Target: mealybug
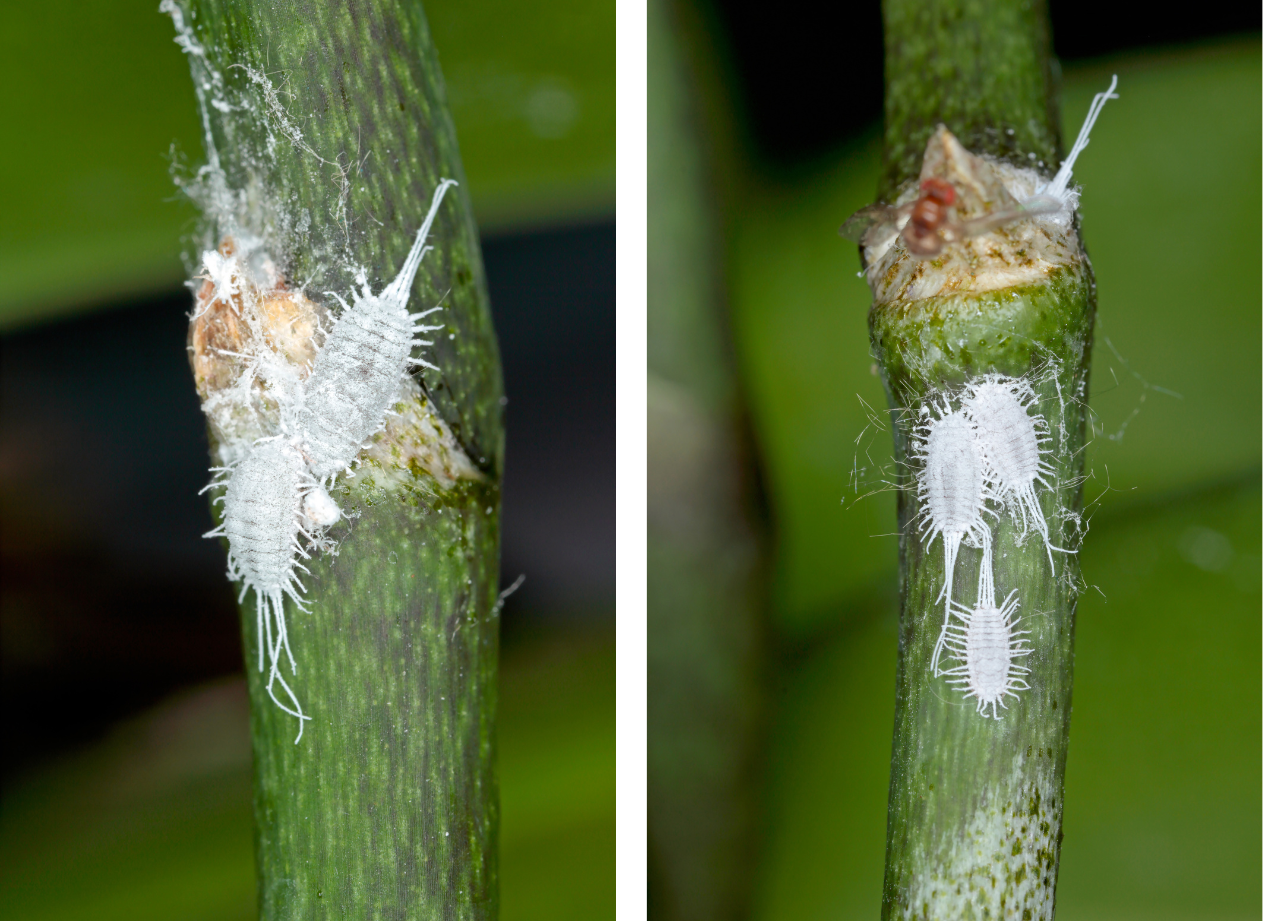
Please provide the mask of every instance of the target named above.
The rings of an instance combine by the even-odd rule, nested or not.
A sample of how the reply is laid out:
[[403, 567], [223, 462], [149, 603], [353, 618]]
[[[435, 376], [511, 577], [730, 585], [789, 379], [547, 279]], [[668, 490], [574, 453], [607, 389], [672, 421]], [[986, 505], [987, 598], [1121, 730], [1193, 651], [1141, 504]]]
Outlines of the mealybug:
[[1036, 484], [1052, 487], [1046, 478], [1056, 472], [1045, 458], [1050, 453], [1048, 427], [1042, 415], [1031, 415], [1029, 411], [1036, 401], [1035, 393], [1027, 381], [992, 374], [969, 386], [963, 405], [963, 411], [973, 427], [994, 491], [1019, 517], [1026, 535], [1029, 517], [1042, 537], [1053, 569], [1052, 547], [1050, 543], [1047, 524], [1036, 491]]
[[950, 683], [965, 691], [965, 696], [977, 698], [977, 713], [987, 715], [984, 710], [991, 705], [994, 719], [998, 719], [997, 704], [1005, 708], [1004, 695], [1018, 698], [1017, 689], [1029, 689], [1029, 685], [1021, 678], [1031, 670], [1015, 663], [1015, 659], [1031, 652], [1020, 637], [1030, 632], [1015, 630], [1015, 615], [1018, 608], [1017, 589], [1010, 592], [1001, 608], [997, 606], [993, 582], [991, 554], [985, 553], [981, 560], [977, 605], [973, 609], [952, 602], [952, 613], [962, 624], [951, 624], [946, 628], [944, 644], [962, 664], [943, 673], [954, 677]]
[[[231, 468], [219, 468], [223, 477], [206, 488], [227, 484], [223, 497], [224, 517], [220, 526], [203, 536], [225, 536], [229, 542], [229, 578], [243, 582], [239, 604], [253, 587], [257, 600], [257, 640], [260, 672], [264, 667], [264, 651], [267, 647], [269, 664], [268, 693], [280, 709], [300, 719], [297, 742], [302, 735], [304, 716], [296, 696], [281, 675], [278, 663], [283, 649], [294, 673], [296, 669], [286, 630], [283, 595], [288, 595], [301, 610], [306, 610], [296, 568], [305, 568], [295, 560], [295, 553], [307, 557], [297, 538], [305, 532], [304, 497], [317, 487], [300, 454], [285, 441], [275, 438], [258, 442], [242, 461]], [[273, 688], [278, 682], [294, 706], [279, 701]]]
[[932, 670], [936, 671], [949, 619], [955, 561], [964, 538], [988, 551], [991, 535], [985, 516], [987, 500], [995, 497], [986, 480], [986, 468], [971, 423], [962, 411], [951, 411], [946, 401], [938, 418], [933, 417], [928, 406], [923, 408], [924, 423], [915, 430], [914, 454], [924, 461], [917, 478], [917, 493], [921, 506], [919, 528], [928, 548], [938, 534], [944, 544], [944, 582], [939, 596], [946, 598], [945, 622], [932, 657]]
[[409, 315], [407, 307], [411, 286], [423, 256], [430, 248], [424, 244], [445, 193], [456, 182], [443, 179], [434, 194], [431, 207], [398, 276], [376, 296], [364, 282], [349, 307], [339, 295], [333, 295], [345, 307], [315, 359], [312, 370], [291, 410], [284, 416], [283, 427], [293, 433], [313, 475], [322, 482], [344, 470], [355, 460], [366, 440], [382, 426], [410, 364], [435, 366], [409, 356], [414, 345], [432, 342], [414, 338], [415, 333], [437, 330], [442, 327], [417, 325], [418, 321], [441, 307]]

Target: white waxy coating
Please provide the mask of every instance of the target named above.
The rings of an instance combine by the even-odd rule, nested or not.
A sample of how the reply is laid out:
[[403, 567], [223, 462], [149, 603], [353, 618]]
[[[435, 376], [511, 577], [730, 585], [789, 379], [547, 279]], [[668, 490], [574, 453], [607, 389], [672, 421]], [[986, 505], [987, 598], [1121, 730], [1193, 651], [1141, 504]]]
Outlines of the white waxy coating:
[[918, 477], [918, 496], [921, 504], [920, 525], [928, 546], [939, 533], [944, 544], [944, 582], [940, 594], [946, 599], [945, 621], [933, 652], [931, 666], [936, 671], [949, 622], [954, 572], [958, 552], [964, 539], [970, 537], [987, 549], [991, 535], [984, 517], [987, 500], [993, 496], [987, 484], [985, 465], [971, 424], [962, 411], [950, 412], [946, 407], [940, 418], [933, 418], [926, 412], [928, 419], [916, 432], [915, 454], [925, 461]]
[[991, 553], [986, 552], [981, 562], [978, 600], [974, 609], [953, 603], [952, 612], [962, 623], [948, 625], [944, 644], [961, 664], [944, 672], [956, 677], [950, 682], [977, 700], [977, 712], [987, 716], [985, 709], [991, 705], [993, 718], [998, 720], [997, 705], [1006, 708], [1004, 696], [1018, 697], [1016, 690], [1030, 687], [1021, 677], [1030, 671], [1014, 660], [1031, 652], [1020, 637], [1029, 632], [1015, 630], [1018, 605], [1017, 590], [1011, 592], [1002, 606], [997, 606], [993, 582]]
[[315, 528], [327, 528], [338, 522], [342, 516], [341, 510], [324, 488], [317, 486], [308, 492], [303, 501], [303, 513], [308, 523]]
[[924, 522], [930, 534], [956, 535], [959, 540], [969, 533], [981, 533], [986, 494], [984, 463], [970, 423], [960, 410], [927, 423], [920, 452], [926, 459], [919, 481], [919, 496], [922, 501]]
[[382, 424], [387, 411], [394, 401], [401, 378], [405, 372], [412, 343], [412, 321], [405, 315], [401, 318], [375, 299], [358, 299], [354, 307], [340, 318], [318, 355], [311, 375], [287, 428], [299, 433], [300, 446], [315, 478], [323, 480], [342, 471], [354, 460], [365, 442]]
[[294, 554], [298, 546], [302, 493], [308, 480], [303, 459], [295, 449], [279, 439], [260, 442], [232, 472], [224, 499], [225, 514], [223, 531], [230, 544], [230, 565], [235, 567], [247, 584], [266, 594], [291, 590], [297, 582], [294, 570]]
[[1030, 414], [1029, 409], [1036, 399], [1031, 387], [1023, 380], [991, 375], [971, 388], [962, 408], [974, 428], [975, 435], [988, 468], [988, 476], [997, 495], [1019, 514], [1025, 533], [1030, 519], [1044, 541], [1053, 570], [1053, 562], [1047, 524], [1036, 491], [1036, 484], [1051, 487], [1046, 477], [1055, 471], [1044, 458], [1049, 452], [1044, 417]]
[[295, 433], [313, 476], [322, 481], [344, 470], [355, 460], [366, 440], [381, 428], [409, 366], [413, 345], [432, 343], [414, 338], [416, 333], [440, 328], [415, 325], [415, 321], [433, 310], [411, 316], [406, 309], [411, 286], [423, 256], [430, 249], [424, 245], [447, 188], [457, 183], [445, 179], [435, 191], [430, 210], [399, 273], [379, 294], [372, 294], [367, 285], [353, 295], [353, 304], [345, 308], [316, 358], [311, 374], [285, 422], [286, 430]]
[[[301, 720], [297, 739], [301, 738], [305, 716], [292, 690], [281, 675], [278, 662], [284, 649], [293, 673], [297, 670], [287, 637], [283, 595], [289, 595], [302, 609], [301, 585], [297, 578], [295, 553], [306, 556], [298, 542], [304, 493], [312, 487], [312, 479], [298, 450], [279, 438], [259, 442], [229, 473], [225, 495], [223, 524], [205, 536], [226, 536], [229, 542], [229, 578], [242, 581], [241, 601], [252, 587], [257, 597], [257, 642], [260, 672], [264, 667], [264, 651], [266, 647], [270, 667], [267, 691], [279, 708]], [[279, 683], [289, 699], [290, 706], [277, 698], [273, 685]]]

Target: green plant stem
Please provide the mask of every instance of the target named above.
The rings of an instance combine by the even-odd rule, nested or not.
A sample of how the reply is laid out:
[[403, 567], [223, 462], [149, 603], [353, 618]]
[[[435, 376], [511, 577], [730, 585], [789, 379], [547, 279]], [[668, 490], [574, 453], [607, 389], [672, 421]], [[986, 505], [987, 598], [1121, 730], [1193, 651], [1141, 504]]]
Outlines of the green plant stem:
[[[446, 425], [475, 470], [457, 479], [438, 479], [415, 459], [428, 445], [394, 446], [394, 461], [363, 460], [354, 477], [340, 477], [329, 491], [351, 517], [333, 528], [340, 552], [314, 554], [303, 577], [310, 612], [285, 604], [297, 672], [286, 676], [311, 719], [297, 745], [295, 720], [273, 705], [256, 664], [256, 613], [253, 592], [240, 608], [251, 702], [260, 918], [494, 919], [497, 914], [498, 794], [495, 767], [498, 541], [503, 434], [500, 366], [487, 299], [476, 229], [463, 183], [437, 220], [409, 302], [414, 312], [443, 300], [442, 330], [424, 356], [439, 368], [418, 375], [425, 395], [415, 405]], [[209, 207], [203, 245], [215, 245], [228, 227], [260, 238], [286, 277], [337, 312], [328, 290], [350, 293], [353, 267], [365, 267], [369, 285], [378, 292], [398, 271], [442, 177], [464, 181], [439, 69], [420, 4], [369, 0], [332, 4], [284, 0], [184, 0], [181, 9], [202, 51], [188, 54], [209, 134], [208, 155], [240, 197], [228, 216]]]
[[755, 483], [754, 456], [746, 429], [725, 316], [717, 210], [709, 193], [712, 160], [706, 154], [704, 106], [683, 37], [683, 4], [652, 0], [648, 18], [649, 145], [648, 402], [648, 806], [650, 857], [650, 917], [664, 921], [730, 921], [747, 916], [751, 899], [760, 795], [758, 761], [765, 706], [765, 542]]
[[[871, 338], [893, 409], [897, 466], [906, 472], [898, 500], [900, 535], [900, 640], [882, 915], [883, 919], [1052, 919], [1063, 813], [1063, 784], [1072, 688], [1072, 647], [1079, 567], [1076, 554], [1054, 553], [1053, 570], [1043, 543], [1029, 528], [1025, 541], [1013, 516], [1001, 512], [993, 528], [994, 575], [999, 599], [1018, 590], [1020, 623], [1034, 652], [1023, 659], [1029, 685], [997, 720], [977, 714], [975, 702], [932, 673], [931, 657], [945, 614], [938, 597], [945, 573], [939, 537], [928, 547], [918, 530], [911, 433], [923, 405], [989, 372], [1034, 380], [1039, 410], [1051, 424], [1052, 488], [1038, 491], [1054, 546], [1076, 548], [1085, 424], [1085, 397], [1095, 306], [1093, 276], [1084, 253], [1030, 285], [875, 305], [870, 312]], [[968, 149], [1052, 174], [1058, 143], [1045, 8], [1009, 0], [966, 2], [884, 0], [887, 81], [883, 197], [889, 200], [917, 177], [926, 143], [937, 123], [944, 122]], [[952, 597], [968, 606], [974, 603], [982, 551], [964, 546], [956, 566]]]
[[927, 142], [938, 123], [945, 123], [967, 149], [1030, 167], [1040, 160], [1052, 174], [1061, 143], [1057, 112], [1056, 59], [1051, 55], [1048, 13], [1043, 0], [929, 0], [884, 0], [885, 82], [883, 165], [879, 197], [889, 201], [900, 186], [918, 174]]

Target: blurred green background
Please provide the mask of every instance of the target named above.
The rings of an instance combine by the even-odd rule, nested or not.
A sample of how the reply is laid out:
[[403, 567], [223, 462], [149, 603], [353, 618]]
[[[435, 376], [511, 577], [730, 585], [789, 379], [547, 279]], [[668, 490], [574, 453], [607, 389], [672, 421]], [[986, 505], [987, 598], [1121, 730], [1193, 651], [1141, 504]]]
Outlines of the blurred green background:
[[[1096, 419], [1084, 495], [1093, 512], [1080, 560], [1087, 585], [1078, 610], [1076, 669], [1058, 905], [1060, 919], [1240, 920], [1261, 917], [1261, 44], [1256, 36], [1064, 64], [1063, 137], [1075, 137], [1092, 96], [1119, 74], [1119, 101], [1109, 102], [1077, 167], [1085, 240], [1097, 276], [1099, 317], [1089, 400]], [[865, 404], [881, 411], [887, 405], [869, 353], [866, 316], [870, 300], [855, 247], [835, 235], [841, 220], [874, 199], [880, 154], [877, 126], [841, 147], [789, 167], [751, 159], [729, 193], [728, 283], [737, 348], [760, 444], [778, 534], [775, 621], [786, 641], [778, 672], [763, 861], [754, 916], [763, 919], [877, 918], [881, 895], [896, 664], [896, 553], [894, 499], [890, 491], [859, 499], [851, 478], [856, 467], [861, 494], [882, 486], [880, 469], [891, 454], [889, 431], [870, 428]]]
[[[172, 21], [148, 0], [44, 0], [38, 3], [5, 3], [0, 10], [0, 82], [11, 89], [0, 104], [9, 140], [0, 147], [0, 174], [5, 175], [5, 219], [0, 228], [0, 328], [129, 296], [166, 290], [183, 282], [179, 236], [190, 229], [196, 211], [178, 198], [168, 172], [173, 148], [190, 162], [202, 163], [201, 134], [188, 64], [174, 42]], [[444, 73], [476, 216], [484, 233], [609, 216], [614, 210], [614, 4], [597, 0], [509, 3], [498, 0], [438, 0], [424, 4]]]
[[[101, 742], [5, 786], [0, 834], [0, 917], [33, 921], [76, 919], [131, 921], [243, 921], [257, 917], [252, 833], [250, 744], [245, 680], [229, 678], [186, 690], [146, 714], [119, 725]], [[614, 917], [614, 646], [603, 630], [522, 639], [505, 649], [501, 674], [500, 732], [502, 919], [586, 919]]]
[[[556, 566], [526, 565], [529, 583], [506, 607], [500, 709], [502, 917], [507, 921], [610, 918], [614, 915], [615, 733], [613, 594], [613, 520], [605, 507], [613, 482], [613, 433], [605, 424], [607, 390], [613, 412], [613, 314], [613, 264], [605, 253], [614, 229], [615, 7], [609, 0], [507, 3], [490, 0], [429, 0], [424, 5], [443, 68], [476, 217], [503, 273], [491, 283], [522, 289], [497, 301], [512, 409], [506, 519], [520, 546], [543, 529], [562, 529], [592, 549]], [[143, 597], [103, 600], [138, 583], [115, 573], [114, 547], [92, 549], [90, 564], [58, 581], [84, 586], [71, 595], [53, 585], [44, 600], [22, 593], [67, 561], [82, 565], [83, 534], [65, 532], [23, 480], [47, 455], [29, 449], [44, 433], [22, 428], [16, 384], [4, 398], [6, 441], [0, 463], [4, 548], [3, 637], [7, 709], [41, 707], [59, 739], [47, 749], [7, 758], [0, 812], [0, 918], [225, 921], [255, 917], [247, 708], [243, 679], [228, 674], [208, 682], [197, 671], [241, 669], [235, 610], [218, 559], [206, 602], [195, 612], [144, 609], [184, 597], [163, 587], [178, 574], [144, 575]], [[194, 209], [178, 198], [168, 172], [173, 150], [196, 165], [203, 155], [188, 65], [156, 0], [53, 0], [0, 6], [0, 119], [8, 128], [0, 153], [5, 221], [0, 226], [0, 331], [10, 368], [32, 363], [31, 336], [97, 327], [113, 336], [115, 315], [132, 336], [151, 315], [183, 320], [181, 235], [193, 229]], [[87, 664], [106, 698], [164, 656], [171, 661], [158, 680], [181, 689], [104, 730], [86, 721], [62, 688], [32, 686], [24, 675], [68, 675]], [[112, 383], [92, 380], [90, 405], [111, 418], [187, 397], [194, 436], [200, 424], [186, 369], [175, 368], [178, 394], [154, 393], [168, 378], [136, 385], [141, 403], [120, 411]], [[521, 486], [538, 470], [558, 467], [516, 434], [526, 427], [553, 441], [597, 478], [575, 475], [565, 498]], [[558, 381], [521, 357], [527, 351], [578, 381], [597, 376], [567, 415], [522, 380], [565, 394]], [[169, 620], [215, 628], [202, 642], [173, 632]], [[198, 645], [228, 648], [209, 665], [188, 654]], [[538, 264], [561, 248], [569, 271]], [[137, 636], [101, 638], [123, 623], [135, 625]], [[91, 640], [63, 636], [95, 619]], [[591, 353], [582, 368], [557, 349]], [[100, 483], [111, 502], [123, 484]], [[175, 330], [173, 362], [185, 361]], [[157, 649], [173, 636], [190, 646]], [[575, 436], [564, 415], [590, 432]]]

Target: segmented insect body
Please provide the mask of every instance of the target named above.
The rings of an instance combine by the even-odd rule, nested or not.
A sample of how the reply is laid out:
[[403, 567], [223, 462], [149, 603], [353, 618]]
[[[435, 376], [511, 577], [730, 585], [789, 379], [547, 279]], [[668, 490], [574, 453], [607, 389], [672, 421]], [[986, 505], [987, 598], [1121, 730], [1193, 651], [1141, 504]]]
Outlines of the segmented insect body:
[[944, 672], [953, 677], [949, 683], [964, 691], [967, 698], [976, 698], [978, 714], [987, 715], [986, 710], [991, 705], [993, 718], [998, 720], [997, 705], [1006, 708], [1004, 696], [1018, 697], [1017, 690], [1030, 688], [1022, 677], [1031, 671], [1014, 660], [1032, 652], [1021, 638], [1030, 632], [1015, 630], [1018, 605], [1017, 590], [1013, 590], [999, 608], [996, 602], [990, 553], [986, 553], [981, 561], [977, 604], [972, 609], [952, 602], [952, 613], [961, 623], [948, 625], [944, 644], [961, 664]]
[[946, 601], [945, 622], [932, 657], [932, 670], [938, 672], [938, 663], [949, 621], [953, 576], [958, 553], [964, 538], [987, 550], [991, 542], [991, 532], [984, 518], [988, 500], [995, 497], [985, 478], [985, 464], [971, 423], [962, 411], [951, 411], [946, 403], [938, 419], [924, 406], [925, 422], [915, 432], [914, 453], [924, 460], [918, 475], [918, 495], [921, 505], [919, 528], [928, 547], [938, 534], [944, 545], [944, 581], [940, 596]]
[[415, 338], [415, 334], [436, 330], [442, 327], [421, 325], [417, 322], [440, 307], [409, 315], [407, 304], [412, 283], [424, 254], [431, 248], [424, 245], [446, 190], [456, 182], [444, 179], [437, 188], [430, 209], [401, 270], [394, 280], [375, 296], [364, 281], [351, 306], [335, 294], [344, 309], [315, 360], [311, 374], [283, 425], [294, 435], [314, 477], [322, 482], [348, 468], [371, 435], [383, 425], [387, 412], [398, 396], [398, 388], [410, 364], [436, 367], [423, 360], [409, 357], [414, 344], [431, 345], [431, 341]]
[[1051, 484], [1046, 478], [1056, 472], [1045, 458], [1049, 453], [1048, 427], [1043, 417], [1028, 412], [1037, 400], [1031, 386], [1024, 380], [990, 375], [970, 387], [962, 408], [970, 421], [988, 469], [988, 476], [996, 493], [1019, 517], [1026, 535], [1029, 518], [1044, 541], [1052, 570], [1054, 565], [1051, 545], [1046, 521], [1036, 491], [1037, 483], [1049, 488]]
[[[229, 542], [229, 578], [243, 583], [239, 603], [253, 587], [257, 600], [257, 641], [260, 672], [264, 669], [265, 648], [269, 663], [268, 693], [280, 708], [300, 720], [299, 739], [306, 719], [292, 689], [281, 675], [279, 661], [283, 649], [293, 673], [297, 672], [286, 629], [283, 595], [288, 595], [302, 611], [306, 609], [296, 568], [304, 568], [295, 555], [308, 556], [299, 543], [299, 534], [305, 534], [304, 498], [317, 487], [298, 451], [280, 437], [256, 443], [246, 457], [232, 468], [220, 468], [221, 477], [206, 488], [227, 484], [222, 500], [224, 507], [224, 523], [204, 536], [226, 536]], [[279, 701], [273, 687], [279, 683], [292, 705]]]

